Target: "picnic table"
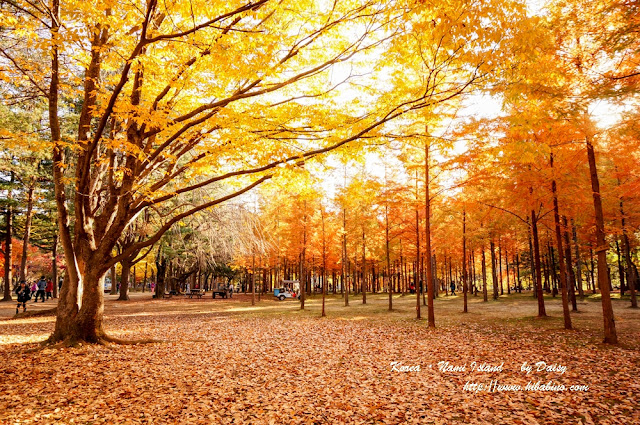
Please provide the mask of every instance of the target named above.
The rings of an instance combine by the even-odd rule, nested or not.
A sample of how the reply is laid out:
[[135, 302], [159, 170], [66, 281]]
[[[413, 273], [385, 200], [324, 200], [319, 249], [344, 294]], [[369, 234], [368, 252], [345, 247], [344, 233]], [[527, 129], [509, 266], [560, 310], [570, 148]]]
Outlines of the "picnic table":
[[184, 294], [190, 298], [192, 298], [195, 296], [200, 299], [201, 299], [204, 294], [204, 292], [203, 290], [195, 289], [196, 290], [192, 290]]

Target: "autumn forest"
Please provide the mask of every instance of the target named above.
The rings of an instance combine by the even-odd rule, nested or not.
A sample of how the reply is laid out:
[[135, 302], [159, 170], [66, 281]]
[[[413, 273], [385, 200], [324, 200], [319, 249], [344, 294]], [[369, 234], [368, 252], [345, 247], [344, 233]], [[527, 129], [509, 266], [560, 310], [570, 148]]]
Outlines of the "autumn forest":
[[0, 248], [1, 254], [0, 350], [7, 359], [0, 367], [0, 420], [14, 423], [638, 423], [640, 212], [640, 3], [635, 0], [492, 0], [128, 1], [0, 0]]

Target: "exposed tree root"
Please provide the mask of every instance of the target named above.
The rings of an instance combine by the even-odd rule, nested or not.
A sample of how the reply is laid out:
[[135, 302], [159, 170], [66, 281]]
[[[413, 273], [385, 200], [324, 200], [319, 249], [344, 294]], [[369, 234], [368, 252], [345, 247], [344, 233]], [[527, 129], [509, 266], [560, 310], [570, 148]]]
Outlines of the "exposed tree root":
[[25, 351], [25, 352], [29, 353], [41, 351], [45, 349], [79, 348], [85, 345], [99, 345], [111, 348], [115, 345], [133, 345], [144, 344], [165, 343], [165, 340], [148, 339], [130, 340], [125, 340], [105, 335], [100, 336], [94, 341], [90, 341], [77, 338], [66, 338], [62, 340], [54, 340], [52, 335], [46, 341], [41, 342], [39, 346]]
[[99, 339], [98, 343], [105, 345], [110, 343], [120, 345], [132, 345], [145, 344], [162, 343], [167, 341], [161, 340], [151, 339], [129, 340], [124, 340], [106, 335], [102, 335]]

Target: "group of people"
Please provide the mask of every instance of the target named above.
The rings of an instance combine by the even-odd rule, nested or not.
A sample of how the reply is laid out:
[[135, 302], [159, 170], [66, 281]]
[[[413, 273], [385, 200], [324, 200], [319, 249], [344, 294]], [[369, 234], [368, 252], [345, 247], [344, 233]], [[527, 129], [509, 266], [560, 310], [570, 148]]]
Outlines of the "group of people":
[[30, 286], [22, 279], [14, 291], [17, 295], [18, 299], [18, 304], [16, 308], [16, 314], [20, 313], [18, 309], [22, 306], [24, 313], [26, 310], [26, 305], [27, 301], [31, 300], [32, 295], [35, 293], [35, 302], [37, 302], [40, 298], [44, 304], [46, 295], [46, 299], [53, 298], [53, 281], [50, 279], [47, 280], [43, 274], [39, 280], [35, 282]]
[[[449, 287], [450, 285], [450, 292], [452, 296], [455, 296], [456, 284], [454, 281], [451, 281]], [[409, 288], [409, 290], [411, 294], [415, 294], [416, 292], [416, 287], [413, 281], [410, 281]], [[423, 287], [423, 281], [420, 281], [421, 291]], [[443, 290], [445, 289], [443, 285]]]

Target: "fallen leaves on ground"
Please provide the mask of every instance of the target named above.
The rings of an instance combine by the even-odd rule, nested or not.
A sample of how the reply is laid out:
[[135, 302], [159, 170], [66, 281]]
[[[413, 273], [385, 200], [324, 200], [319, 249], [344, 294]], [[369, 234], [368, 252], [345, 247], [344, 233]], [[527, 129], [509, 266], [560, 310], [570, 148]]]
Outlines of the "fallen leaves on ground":
[[[516, 424], [596, 423], [617, 424], [640, 423], [640, 385], [638, 381], [640, 354], [634, 349], [588, 344], [589, 336], [580, 332], [540, 331], [525, 326], [521, 332], [508, 332], [509, 328], [477, 324], [428, 330], [423, 323], [399, 323], [383, 320], [342, 320], [278, 314], [255, 317], [212, 312], [182, 314], [177, 308], [158, 315], [128, 314], [125, 306], [105, 319], [110, 335], [125, 338], [160, 338], [167, 342], [133, 346], [94, 346], [26, 352], [24, 342], [44, 339], [53, 327], [53, 318], [38, 318], [1, 322], [3, 363], [0, 367], [0, 423], [33, 423], [132, 424], [156, 423], [231, 424], [373, 424], [449, 424], [453, 423]], [[467, 382], [491, 383], [526, 385], [530, 381], [552, 382], [565, 385], [589, 385], [588, 391], [531, 391], [477, 392], [462, 390]], [[567, 366], [566, 372], [521, 372], [521, 364], [541, 361]], [[497, 365], [504, 362], [503, 372], [469, 371], [473, 362]], [[465, 372], [442, 372], [437, 368], [440, 361], [466, 366]], [[418, 372], [393, 372], [391, 362], [420, 367]]]

